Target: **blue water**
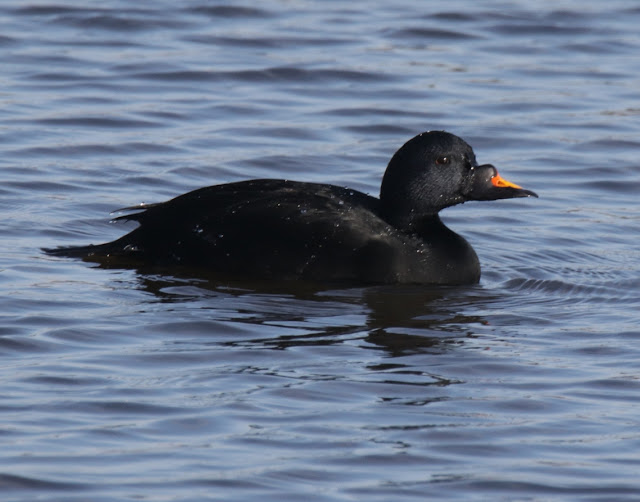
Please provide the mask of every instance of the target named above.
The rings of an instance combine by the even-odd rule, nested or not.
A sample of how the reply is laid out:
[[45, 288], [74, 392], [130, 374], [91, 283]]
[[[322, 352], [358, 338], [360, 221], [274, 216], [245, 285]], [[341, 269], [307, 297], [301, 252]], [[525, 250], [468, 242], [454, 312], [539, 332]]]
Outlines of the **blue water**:
[[[258, 3], [217, 2], [39, 1], [6, 0], [0, 6], [0, 377], [0, 489], [3, 501], [179, 501], [636, 500], [640, 497], [640, 270], [638, 194], [640, 190], [640, 7], [632, 1], [480, 2], [315, 2], [274, 0]], [[343, 289], [282, 288], [267, 284], [226, 284], [125, 270], [106, 270], [87, 263], [43, 256], [40, 247], [104, 242], [125, 234], [134, 224], [109, 224], [110, 211], [139, 203], [161, 201], [197, 187], [259, 177], [275, 177], [340, 184], [377, 195], [382, 172], [394, 151], [416, 133], [443, 128], [468, 140], [481, 163], [493, 163], [507, 179], [537, 192], [541, 198], [465, 204], [442, 212], [444, 221], [471, 242], [480, 257], [484, 276], [478, 286], [451, 288], [393, 286]]]

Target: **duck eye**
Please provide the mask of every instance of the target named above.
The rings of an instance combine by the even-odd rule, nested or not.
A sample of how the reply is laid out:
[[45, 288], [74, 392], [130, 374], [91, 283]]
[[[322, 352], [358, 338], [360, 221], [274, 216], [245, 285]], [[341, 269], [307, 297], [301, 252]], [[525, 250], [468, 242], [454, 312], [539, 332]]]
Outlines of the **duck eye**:
[[436, 164], [441, 165], [446, 165], [450, 163], [450, 157], [448, 156], [440, 156], [436, 158]]

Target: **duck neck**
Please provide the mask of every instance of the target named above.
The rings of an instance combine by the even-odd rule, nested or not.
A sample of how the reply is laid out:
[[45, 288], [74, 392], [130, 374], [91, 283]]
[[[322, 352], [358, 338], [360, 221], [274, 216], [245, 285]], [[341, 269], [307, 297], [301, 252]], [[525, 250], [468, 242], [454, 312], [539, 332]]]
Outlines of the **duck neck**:
[[406, 214], [401, 216], [395, 215], [384, 215], [385, 220], [400, 230], [406, 233], [416, 234], [421, 236], [430, 235], [439, 229], [448, 229], [442, 222], [437, 212], [432, 214], [423, 214], [418, 216], [413, 213]]
[[448, 231], [448, 229], [441, 220], [438, 214], [436, 212], [435, 214], [423, 215], [421, 217], [413, 219], [410, 223], [409, 232], [422, 236], [432, 236], [435, 232], [443, 230]]

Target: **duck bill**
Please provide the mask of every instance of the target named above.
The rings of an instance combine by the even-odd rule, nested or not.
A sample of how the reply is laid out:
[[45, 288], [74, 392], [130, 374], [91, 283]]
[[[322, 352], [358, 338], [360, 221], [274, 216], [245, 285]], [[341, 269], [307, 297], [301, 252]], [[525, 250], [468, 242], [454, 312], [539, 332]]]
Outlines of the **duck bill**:
[[504, 179], [492, 165], [485, 165], [476, 167], [471, 190], [468, 197], [473, 200], [492, 200], [527, 197], [538, 197], [534, 191], [527, 190], [516, 184]]
[[493, 186], [500, 188], [513, 188], [522, 190], [522, 187], [506, 180], [496, 173], [496, 175], [492, 177], [491, 178], [490, 180]]

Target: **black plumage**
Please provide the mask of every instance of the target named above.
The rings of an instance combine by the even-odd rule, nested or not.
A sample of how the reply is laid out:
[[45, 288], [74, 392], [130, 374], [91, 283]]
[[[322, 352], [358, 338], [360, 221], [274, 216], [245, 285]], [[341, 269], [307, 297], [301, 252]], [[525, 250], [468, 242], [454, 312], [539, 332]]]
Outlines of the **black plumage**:
[[139, 227], [117, 240], [105, 244], [45, 250], [50, 254], [84, 259], [119, 266], [185, 266], [232, 278], [321, 281], [319, 282], [469, 284], [480, 280], [480, 267], [476, 254], [466, 240], [445, 226], [437, 215], [441, 209], [470, 200], [493, 200], [537, 195], [502, 179], [491, 164], [478, 165], [471, 147], [457, 136], [440, 131], [419, 134], [402, 146], [390, 161], [383, 179], [379, 199], [355, 190], [332, 185], [270, 179], [251, 180], [207, 187], [192, 191], [163, 203], [138, 206], [136, 212], [117, 218], [138, 221]]

